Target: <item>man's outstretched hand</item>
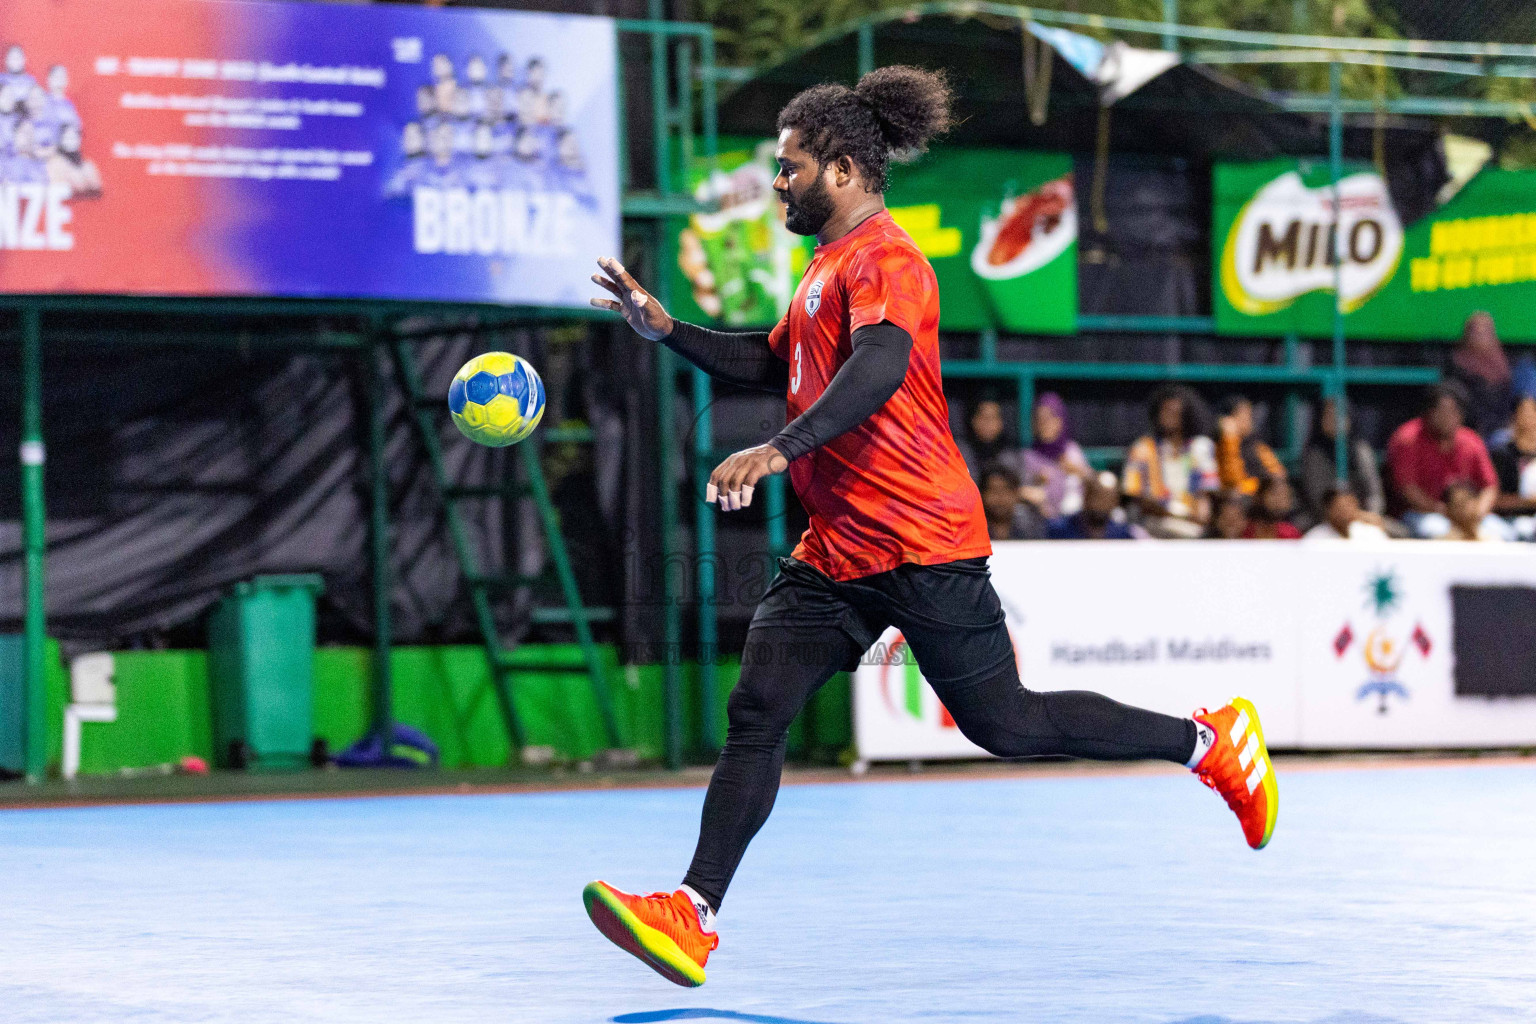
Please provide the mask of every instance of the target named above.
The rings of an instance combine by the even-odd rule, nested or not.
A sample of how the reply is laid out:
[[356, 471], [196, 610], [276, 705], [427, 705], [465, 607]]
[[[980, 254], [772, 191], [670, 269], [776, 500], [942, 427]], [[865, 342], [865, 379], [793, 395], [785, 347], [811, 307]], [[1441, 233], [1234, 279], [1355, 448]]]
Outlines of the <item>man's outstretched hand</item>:
[[592, 275], [592, 281], [610, 293], [614, 299], [594, 298], [589, 300], [592, 306], [619, 312], [634, 331], [649, 340], [656, 341], [668, 336], [673, 331], [674, 321], [655, 298], [642, 288], [616, 258], [605, 257], [598, 260], [598, 264], [605, 273]]
[[784, 472], [788, 467], [788, 460], [778, 449], [769, 444], [764, 444], [732, 454], [714, 470], [707, 485], [705, 499], [706, 503], [718, 502], [721, 511], [733, 511], [750, 506], [756, 483], [764, 477]]
[[[634, 331], [649, 340], [655, 341], [670, 336], [676, 323], [649, 292], [642, 288], [616, 258], [604, 257], [597, 261], [604, 274], [592, 274], [592, 281], [608, 292], [613, 298], [593, 298], [589, 300], [593, 307], [619, 312]], [[706, 503], [718, 503], [721, 511], [734, 511], [750, 505], [755, 486], [763, 477], [784, 472], [788, 467], [788, 459], [772, 445], [765, 444], [732, 454], [713, 471], [706, 488]]]

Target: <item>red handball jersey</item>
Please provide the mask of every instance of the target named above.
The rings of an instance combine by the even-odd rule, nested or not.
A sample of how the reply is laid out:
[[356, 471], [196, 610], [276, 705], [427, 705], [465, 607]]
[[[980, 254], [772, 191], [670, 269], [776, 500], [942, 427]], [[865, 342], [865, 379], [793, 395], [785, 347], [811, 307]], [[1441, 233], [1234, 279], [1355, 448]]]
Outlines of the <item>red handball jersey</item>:
[[836, 580], [850, 580], [892, 569], [904, 563], [935, 564], [991, 554], [991, 546], [978, 491], [951, 434], [947, 402], [942, 390], [938, 339], [939, 297], [934, 271], [910, 238], [884, 210], [834, 242], [818, 246], [787, 313], [770, 334], [770, 348], [789, 364], [788, 419], [796, 418], [817, 400], [852, 352], [851, 335], [856, 328], [887, 321], [905, 330], [914, 339], [905, 379], [894, 395], [862, 424], [790, 464], [791, 482], [811, 521], [793, 555]]

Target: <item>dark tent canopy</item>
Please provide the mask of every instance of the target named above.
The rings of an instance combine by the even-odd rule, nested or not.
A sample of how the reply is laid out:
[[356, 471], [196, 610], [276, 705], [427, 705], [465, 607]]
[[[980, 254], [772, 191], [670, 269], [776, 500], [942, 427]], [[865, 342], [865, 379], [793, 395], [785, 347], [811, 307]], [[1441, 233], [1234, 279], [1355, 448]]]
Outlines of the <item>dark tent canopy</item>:
[[[958, 91], [960, 123], [948, 138], [948, 144], [1092, 153], [1098, 148], [1100, 88], [1048, 47], [1053, 63], [1044, 123], [1032, 123], [1024, 65], [1024, 32], [1018, 19], [970, 13], [958, 5], [952, 10], [920, 16], [912, 14], [872, 21], [869, 25], [876, 65], [903, 63], [946, 70]], [[1282, 156], [1322, 156], [1329, 152], [1329, 122], [1326, 115], [1290, 112], [1255, 88], [1211, 67], [1185, 62], [1162, 74], [1111, 106], [1108, 142], [1110, 153], [1177, 157], [1201, 166], [1217, 160], [1256, 160]], [[1433, 119], [1370, 114], [1345, 117], [1343, 139], [1346, 159], [1372, 160], [1379, 134], [1392, 191], [1406, 220], [1424, 213], [1445, 179], [1441, 124]], [[729, 91], [721, 105], [721, 130], [735, 134], [771, 135], [778, 110], [799, 90], [824, 81], [852, 82], [861, 47], [857, 24], [764, 70]], [[1457, 118], [1454, 130], [1495, 142], [1511, 129], [1498, 118]]]

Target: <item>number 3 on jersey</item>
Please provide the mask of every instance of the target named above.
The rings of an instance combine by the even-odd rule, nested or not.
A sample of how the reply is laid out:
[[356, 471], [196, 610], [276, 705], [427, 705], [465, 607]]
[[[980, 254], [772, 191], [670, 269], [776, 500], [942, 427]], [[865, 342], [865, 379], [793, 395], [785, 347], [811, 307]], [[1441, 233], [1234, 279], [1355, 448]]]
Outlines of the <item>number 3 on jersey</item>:
[[797, 342], [793, 354], [793, 366], [794, 372], [791, 381], [790, 389], [792, 393], [798, 394], [800, 384], [802, 376], [802, 347], [801, 343]]

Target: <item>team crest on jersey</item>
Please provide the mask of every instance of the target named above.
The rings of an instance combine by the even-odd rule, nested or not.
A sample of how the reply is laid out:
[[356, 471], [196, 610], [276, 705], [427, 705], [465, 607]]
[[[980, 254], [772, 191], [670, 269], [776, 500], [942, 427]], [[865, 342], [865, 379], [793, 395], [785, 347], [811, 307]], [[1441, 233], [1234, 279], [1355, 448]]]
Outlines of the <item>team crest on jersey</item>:
[[804, 307], [807, 315], [813, 317], [819, 308], [823, 287], [823, 281], [819, 280], [814, 282], [809, 290], [805, 300]]

